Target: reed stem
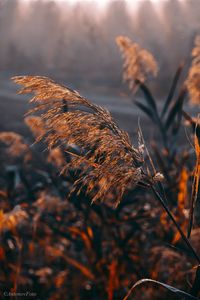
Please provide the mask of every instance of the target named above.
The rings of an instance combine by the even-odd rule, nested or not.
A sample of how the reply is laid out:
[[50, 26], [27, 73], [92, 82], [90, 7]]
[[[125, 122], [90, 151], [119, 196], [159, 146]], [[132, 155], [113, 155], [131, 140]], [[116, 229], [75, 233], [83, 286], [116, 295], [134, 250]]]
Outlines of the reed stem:
[[160, 195], [152, 185], [151, 188], [151, 189], [153, 193], [158, 200], [161, 204], [167, 213], [169, 217], [172, 221], [180, 234], [183, 240], [187, 245], [191, 252], [197, 261], [199, 265], [200, 263], [200, 258], [196, 252], [188, 239], [176, 221], [174, 217]]

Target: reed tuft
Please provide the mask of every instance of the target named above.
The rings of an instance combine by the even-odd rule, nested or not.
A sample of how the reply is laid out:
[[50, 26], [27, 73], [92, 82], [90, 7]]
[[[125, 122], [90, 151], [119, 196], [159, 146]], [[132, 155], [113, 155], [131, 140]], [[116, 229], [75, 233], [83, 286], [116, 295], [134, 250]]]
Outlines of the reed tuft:
[[192, 63], [188, 73], [188, 77], [186, 81], [186, 85], [189, 93], [191, 103], [194, 104], [199, 104], [200, 102], [200, 36], [197, 36], [195, 40], [194, 47], [191, 54], [193, 59], [192, 58]]
[[[142, 168], [144, 162], [143, 157], [143, 147], [133, 147], [127, 133], [119, 128], [114, 121], [109, 112], [105, 109], [92, 103], [77, 92], [59, 84], [46, 77], [34, 76], [17, 76], [12, 79], [17, 83], [24, 86], [19, 93], [34, 93], [35, 95], [31, 100], [36, 106], [28, 113], [41, 112], [41, 118], [39, 122], [44, 124], [45, 130], [39, 130], [39, 136], [44, 138], [50, 149], [57, 147], [61, 147], [64, 151], [69, 152], [68, 144], [74, 144], [79, 147], [79, 153], [71, 153], [71, 159], [69, 163], [71, 167], [80, 169], [80, 175], [74, 185], [74, 190], [78, 193], [84, 189], [91, 197], [93, 201], [100, 200], [104, 200], [111, 195], [117, 204], [120, 201], [126, 188], [130, 186], [133, 187], [144, 178]], [[38, 118], [27, 119], [29, 124], [33, 130], [38, 129]]]
[[28, 214], [22, 209], [20, 205], [16, 205], [12, 210], [8, 212], [4, 212], [3, 210], [0, 210], [0, 232], [4, 231], [5, 230], [15, 230], [17, 226], [24, 222], [28, 219]]
[[136, 90], [139, 82], [144, 83], [148, 77], [153, 75], [154, 77], [157, 75], [158, 69], [157, 63], [155, 59], [151, 53], [145, 49], [141, 48], [138, 44], [131, 41], [128, 37], [123, 36], [119, 36], [116, 38], [116, 42], [122, 54], [124, 61], [123, 67], [124, 69], [123, 76], [123, 80], [129, 84], [129, 88], [134, 91]]
[[30, 153], [29, 152], [29, 147], [24, 141], [23, 137], [19, 134], [12, 132], [1, 132], [0, 135], [0, 141], [8, 147], [7, 151], [11, 156], [16, 157], [26, 156], [28, 157]]

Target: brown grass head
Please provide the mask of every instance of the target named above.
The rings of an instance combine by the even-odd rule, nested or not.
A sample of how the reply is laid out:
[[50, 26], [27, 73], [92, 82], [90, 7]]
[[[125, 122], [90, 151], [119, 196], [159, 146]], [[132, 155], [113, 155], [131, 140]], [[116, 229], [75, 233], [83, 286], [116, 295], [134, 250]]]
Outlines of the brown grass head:
[[19, 206], [21, 205], [17, 205], [10, 211], [5, 213], [3, 210], [0, 210], [0, 232], [4, 231], [5, 230], [15, 230], [18, 225], [20, 225], [27, 220], [28, 216], [26, 212]]
[[66, 208], [66, 202], [63, 202], [60, 198], [53, 195], [52, 195], [46, 191], [44, 191], [40, 193], [38, 198], [34, 204], [34, 205], [38, 210], [40, 213], [44, 212], [44, 211], [49, 213], [58, 212], [62, 211], [65, 206]]
[[189, 93], [191, 103], [194, 104], [199, 104], [200, 102], [200, 36], [197, 36], [195, 39], [195, 44], [191, 54], [192, 56], [192, 63], [188, 73], [188, 77], [186, 81], [186, 85]]
[[134, 91], [135, 91], [137, 87], [136, 80], [138, 80], [143, 83], [145, 82], [148, 77], [152, 75], [155, 76], [157, 75], [158, 69], [157, 63], [155, 59], [151, 53], [145, 49], [141, 48], [138, 44], [131, 41], [128, 37], [123, 36], [119, 36], [116, 38], [116, 42], [119, 48], [122, 53], [122, 56], [124, 60], [123, 69], [124, 67], [123, 76], [123, 80], [125, 81], [129, 84], [129, 88]]
[[0, 135], [0, 141], [8, 147], [7, 151], [11, 156], [15, 157], [19, 157], [30, 158], [30, 153], [28, 145], [25, 143], [23, 137], [19, 134], [12, 132], [1, 132]]
[[24, 120], [26, 125], [27, 125], [38, 142], [43, 136], [44, 136], [46, 131], [44, 123], [42, 120], [42, 118], [38, 116], [26, 116]]
[[[97, 199], [105, 200], [108, 196], [112, 195], [117, 203], [121, 200], [123, 194], [127, 186], [135, 186], [142, 178], [143, 152], [141, 147], [138, 149], [132, 146], [128, 134], [118, 127], [107, 110], [90, 102], [89, 100], [83, 97], [77, 92], [66, 87], [58, 84], [49, 78], [37, 76], [19, 76], [12, 79], [17, 83], [23, 85], [23, 89], [19, 93], [34, 93], [35, 95], [30, 101], [35, 103], [35, 108], [30, 111], [30, 113], [37, 111], [42, 112], [41, 117], [46, 129], [43, 135], [45, 140], [50, 148], [58, 146], [68, 152], [67, 144], [74, 144], [78, 146], [80, 150], [79, 154], [72, 153], [70, 165], [74, 168], [80, 168], [81, 172], [80, 178], [75, 183], [75, 187], [80, 192], [84, 186], [94, 202]], [[68, 112], [65, 108], [67, 104]]]
[[47, 162], [50, 163], [60, 169], [61, 167], [62, 169], [65, 165], [66, 164], [64, 155], [62, 151], [59, 147], [54, 147], [50, 149], [47, 159]]

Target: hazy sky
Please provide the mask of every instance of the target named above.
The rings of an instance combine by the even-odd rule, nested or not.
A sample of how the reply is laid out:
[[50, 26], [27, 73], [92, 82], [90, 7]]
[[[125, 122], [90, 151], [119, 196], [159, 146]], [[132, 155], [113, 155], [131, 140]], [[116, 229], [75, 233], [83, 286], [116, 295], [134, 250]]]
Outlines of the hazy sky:
[[[160, 68], [159, 77], [165, 87], [173, 75], [180, 62], [184, 60], [190, 61], [190, 54], [195, 36], [200, 33], [200, 21], [199, 17], [200, 1], [194, 0], [154, 0], [108, 1], [102, 0], [94, 1], [69, 1], [61, 2], [49, 0], [0, 0], [0, 38], [1, 42], [0, 53], [0, 70], [10, 72], [47, 74], [51, 72], [55, 74], [63, 74], [72, 82], [96, 85], [105, 85], [119, 86], [121, 81], [122, 65], [121, 55], [115, 43], [115, 38], [119, 35], [126, 35], [141, 46], [150, 50], [157, 60]], [[108, 2], [104, 10], [99, 10], [97, 4]]]

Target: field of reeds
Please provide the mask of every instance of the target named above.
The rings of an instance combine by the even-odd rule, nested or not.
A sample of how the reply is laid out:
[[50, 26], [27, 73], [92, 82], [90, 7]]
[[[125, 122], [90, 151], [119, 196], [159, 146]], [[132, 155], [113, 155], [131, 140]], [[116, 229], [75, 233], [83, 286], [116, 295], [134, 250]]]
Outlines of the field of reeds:
[[[157, 96], [152, 94], [148, 84], [150, 79], [156, 81], [161, 71], [155, 57], [148, 51], [125, 36], [117, 36], [116, 42], [122, 55], [124, 84], [126, 84], [131, 104], [139, 110], [138, 119], [137, 138], [133, 141], [126, 132], [118, 126], [109, 111], [71, 89], [47, 77], [39, 76], [16, 76], [11, 79], [19, 86], [19, 94], [24, 94], [31, 98], [29, 109], [24, 117], [24, 121], [30, 131], [28, 138], [16, 132], [4, 131], [0, 133], [1, 164], [0, 193], [0, 287], [1, 299], [9, 299], [82, 300], [171, 299], [199, 299], [200, 295], [200, 197], [199, 187], [200, 167], [200, 117], [199, 113], [200, 95], [200, 36], [195, 38], [189, 70], [181, 62], [171, 80], [170, 90], [163, 101], [158, 101]], [[143, 119], [144, 113], [148, 119], [147, 125], [154, 128], [156, 134], [149, 141], [143, 129]], [[192, 107], [193, 115], [187, 111], [186, 107]]]

